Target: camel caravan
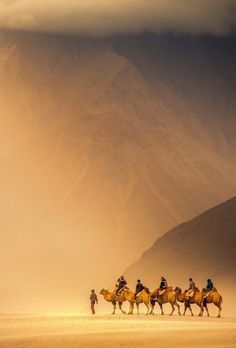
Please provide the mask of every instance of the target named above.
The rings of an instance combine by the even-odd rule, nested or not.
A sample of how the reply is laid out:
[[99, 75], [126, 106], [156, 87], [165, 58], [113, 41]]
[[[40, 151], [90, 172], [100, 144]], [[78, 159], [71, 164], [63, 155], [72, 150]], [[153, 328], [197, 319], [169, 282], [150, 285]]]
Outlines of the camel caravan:
[[218, 319], [221, 315], [223, 298], [214, 286], [212, 281], [208, 278], [206, 287], [200, 291], [196, 286], [192, 278], [189, 279], [189, 288], [183, 291], [178, 287], [175, 288], [168, 286], [166, 279], [162, 276], [159, 288], [151, 291], [141, 283], [141, 282], [138, 278], [135, 292], [130, 290], [127, 285], [127, 282], [122, 275], [118, 280], [113, 291], [109, 291], [105, 289], [101, 289], [100, 293], [106, 301], [110, 302], [113, 306], [113, 310], [112, 314], [115, 314], [117, 305], [122, 313], [126, 314], [122, 307], [123, 302], [128, 301], [130, 306], [128, 314], [132, 315], [134, 311], [134, 306], [136, 305], [138, 315], [140, 303], [146, 305], [146, 315], [150, 314], [154, 314], [154, 308], [157, 303], [160, 307], [161, 313], [164, 316], [163, 305], [170, 303], [172, 309], [170, 315], [172, 315], [177, 307], [178, 314], [181, 315], [180, 306], [181, 302], [184, 306], [183, 316], [188, 309], [193, 317], [192, 305], [195, 304], [200, 308], [199, 316], [203, 316], [204, 310], [206, 310], [207, 316], [209, 316], [208, 304], [214, 304], [218, 309]]

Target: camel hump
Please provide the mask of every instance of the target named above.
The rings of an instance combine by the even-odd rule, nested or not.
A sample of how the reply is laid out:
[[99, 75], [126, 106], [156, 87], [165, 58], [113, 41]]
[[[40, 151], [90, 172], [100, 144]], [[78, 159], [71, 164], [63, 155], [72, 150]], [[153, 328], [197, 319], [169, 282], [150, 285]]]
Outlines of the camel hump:
[[200, 292], [199, 288], [196, 287], [195, 290], [195, 292]]
[[214, 286], [212, 290], [214, 292], [218, 292], [216, 288]]
[[173, 287], [171, 286], [170, 286], [166, 288], [168, 289], [166, 290], [173, 291]]
[[151, 292], [151, 297], [154, 298], [155, 298], [159, 290], [159, 288], [155, 289], [155, 290]]
[[144, 290], [147, 294], [150, 294], [150, 292], [149, 288], [145, 287]]

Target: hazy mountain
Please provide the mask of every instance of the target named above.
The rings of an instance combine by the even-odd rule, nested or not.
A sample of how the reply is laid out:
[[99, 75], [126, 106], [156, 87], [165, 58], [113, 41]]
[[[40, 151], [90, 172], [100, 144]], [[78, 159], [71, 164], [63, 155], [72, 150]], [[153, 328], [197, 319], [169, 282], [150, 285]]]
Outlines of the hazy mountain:
[[235, 253], [236, 247], [236, 197], [235, 197], [205, 212], [191, 220], [177, 226], [156, 240], [152, 247], [145, 251], [139, 260], [127, 269], [127, 273], [131, 278], [135, 274], [140, 273], [152, 282], [157, 280], [157, 274], [161, 275], [164, 272], [175, 283], [179, 283], [187, 282], [189, 276], [193, 276], [197, 279], [204, 281], [207, 277], [211, 277], [215, 279], [224, 279], [230, 282], [236, 281], [236, 275], [234, 270], [236, 265]]
[[[130, 37], [126, 36], [100, 40], [37, 34], [7, 32], [1, 31], [0, 36], [0, 148], [1, 194], [0, 198], [1, 220], [0, 260], [3, 292], [12, 293], [23, 290], [22, 300], [25, 307], [27, 289], [34, 288], [40, 311], [54, 303], [60, 304], [63, 296], [73, 304], [92, 287], [110, 285], [124, 267], [135, 260], [156, 238], [173, 226], [236, 194], [235, 90], [236, 76], [234, 65], [236, 55], [235, 40], [145, 35]], [[13, 309], [15, 305], [11, 297], [4, 302], [7, 309], [10, 301]]]
[[127, 269], [126, 274], [128, 279], [132, 282], [136, 281], [137, 276], [143, 278], [147, 283], [157, 287], [161, 276], [165, 274], [171, 286], [180, 285], [183, 289], [187, 287], [189, 277], [193, 277], [197, 284], [201, 289], [206, 283], [206, 279], [212, 278], [218, 290], [225, 294], [226, 292], [225, 301], [228, 308], [236, 310], [236, 306], [232, 302], [230, 307], [229, 293], [233, 294], [236, 278], [235, 270], [236, 264], [235, 252], [236, 248], [236, 197], [235, 197], [205, 212], [193, 219], [177, 226], [161, 237], [154, 243], [152, 247], [145, 251], [139, 260]]

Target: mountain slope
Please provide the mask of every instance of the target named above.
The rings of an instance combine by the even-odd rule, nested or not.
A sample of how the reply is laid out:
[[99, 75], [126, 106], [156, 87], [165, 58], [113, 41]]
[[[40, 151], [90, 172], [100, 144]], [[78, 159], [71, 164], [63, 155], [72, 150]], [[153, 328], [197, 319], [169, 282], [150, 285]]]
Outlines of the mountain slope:
[[144, 252], [141, 258], [134, 264], [127, 269], [126, 274], [134, 280], [135, 276], [144, 277], [148, 282], [157, 283], [162, 273], [166, 275], [172, 284], [186, 285], [190, 275], [199, 283], [203, 285], [209, 276], [216, 281], [217, 286], [224, 288], [229, 287], [232, 291], [236, 280], [235, 270], [236, 264], [235, 254], [236, 246], [236, 197], [235, 197], [205, 212], [193, 219], [177, 226], [164, 235], [155, 242], [151, 248]]
[[[0, 152], [1, 188], [0, 207], [2, 212], [0, 253], [2, 284], [8, 289], [23, 289], [22, 301], [25, 305], [26, 288], [53, 294], [57, 288], [58, 298], [51, 294], [50, 300], [39, 302], [39, 308], [53, 305], [56, 300], [59, 307], [65, 292], [76, 304], [78, 291], [83, 299], [90, 287], [101, 287], [117, 278], [117, 273], [132, 261], [160, 235], [169, 228], [236, 194], [236, 170], [234, 132], [236, 128], [234, 99], [230, 97], [230, 92], [236, 81], [232, 63], [236, 55], [233, 49], [230, 59], [226, 49], [222, 50], [217, 38], [212, 44], [221, 58], [221, 65], [210, 65], [212, 47], [204, 46], [200, 52], [195, 49], [194, 38], [191, 45], [183, 40], [171, 37], [162, 41], [156, 36], [94, 40], [52, 35], [7, 32], [1, 31], [0, 36]], [[202, 103], [202, 80], [196, 80], [196, 71], [203, 71], [212, 91], [212, 85], [218, 93], [208, 96], [203, 92], [206, 102]], [[183, 63], [177, 75], [176, 56], [178, 49], [172, 52], [177, 40], [182, 47], [183, 62], [188, 61], [188, 67]], [[152, 51], [149, 47], [157, 47], [157, 51]], [[222, 122], [222, 107], [225, 115]], [[225, 65], [227, 73], [222, 74]], [[190, 92], [184, 97], [186, 89]]]

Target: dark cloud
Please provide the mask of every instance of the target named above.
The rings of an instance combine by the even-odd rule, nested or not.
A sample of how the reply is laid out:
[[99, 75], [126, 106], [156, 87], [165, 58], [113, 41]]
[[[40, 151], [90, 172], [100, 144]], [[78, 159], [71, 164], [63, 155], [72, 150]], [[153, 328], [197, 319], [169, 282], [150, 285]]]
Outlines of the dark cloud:
[[232, 0], [127, 0], [60, 0], [0, 0], [0, 28], [7, 28], [53, 32], [58, 32], [97, 35], [107, 35], [117, 33], [138, 33], [146, 30], [155, 32], [172, 31], [196, 34], [204, 33], [218, 35], [228, 34], [235, 25], [236, 1]]

